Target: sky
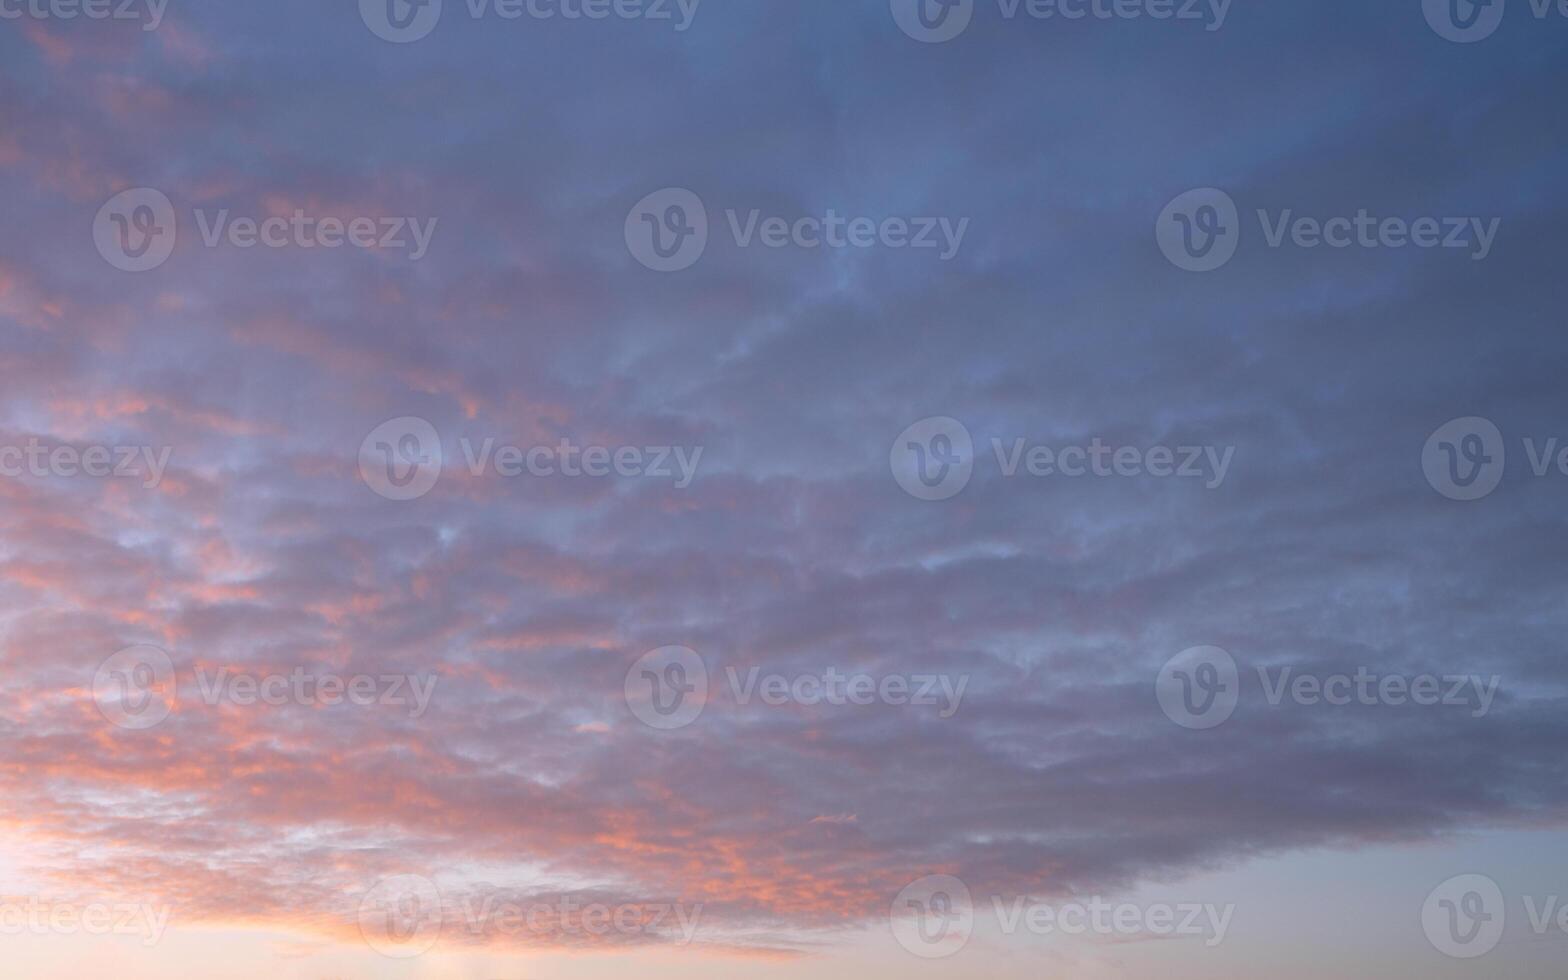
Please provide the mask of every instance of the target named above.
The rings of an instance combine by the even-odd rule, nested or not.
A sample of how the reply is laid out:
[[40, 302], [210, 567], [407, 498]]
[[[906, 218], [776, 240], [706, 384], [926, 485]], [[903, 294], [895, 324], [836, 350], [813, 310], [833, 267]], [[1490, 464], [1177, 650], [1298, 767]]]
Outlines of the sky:
[[1537, 0], [837, 0], [269, 0], [0, 0], [0, 946], [7, 976], [325, 980], [1043, 977], [1559, 977], [1568, 947], [1568, 669], [1564, 665], [1568, 473], [1568, 188], [1568, 5]]

